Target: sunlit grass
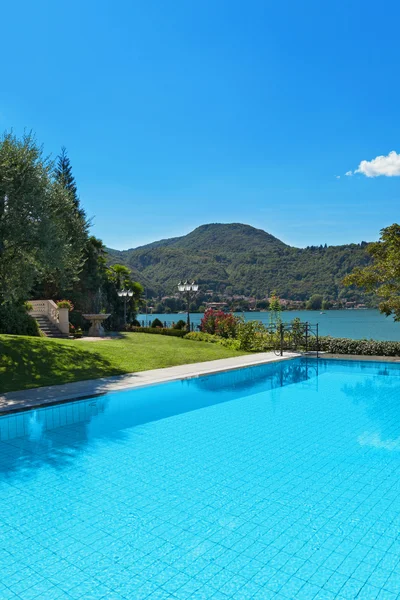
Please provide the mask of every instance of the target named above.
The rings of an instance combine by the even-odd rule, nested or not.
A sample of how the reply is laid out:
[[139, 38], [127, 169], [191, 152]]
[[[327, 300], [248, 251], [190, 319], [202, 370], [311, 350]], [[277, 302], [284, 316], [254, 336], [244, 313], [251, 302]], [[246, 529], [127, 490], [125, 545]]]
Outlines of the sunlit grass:
[[89, 342], [81, 340], [57, 340], [19, 336], [0, 335], [0, 392], [19, 390], [48, 385], [58, 384], [178, 365], [237, 356], [243, 353], [214, 344], [203, 342], [195, 342], [179, 338], [139, 333], [129, 333], [115, 339], [96, 342]]

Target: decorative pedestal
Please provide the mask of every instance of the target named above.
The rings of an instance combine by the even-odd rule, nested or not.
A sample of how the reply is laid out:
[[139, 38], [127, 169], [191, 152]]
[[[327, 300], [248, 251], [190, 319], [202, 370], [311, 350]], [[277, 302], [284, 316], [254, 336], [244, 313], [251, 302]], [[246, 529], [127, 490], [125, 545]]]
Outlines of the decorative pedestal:
[[109, 314], [83, 314], [83, 317], [91, 322], [91, 325], [89, 330], [88, 335], [92, 337], [100, 337], [104, 336], [104, 329], [102, 323], [105, 320], [111, 315]]
[[69, 309], [65, 308], [59, 308], [58, 310], [59, 328], [61, 332], [65, 334], [69, 334]]

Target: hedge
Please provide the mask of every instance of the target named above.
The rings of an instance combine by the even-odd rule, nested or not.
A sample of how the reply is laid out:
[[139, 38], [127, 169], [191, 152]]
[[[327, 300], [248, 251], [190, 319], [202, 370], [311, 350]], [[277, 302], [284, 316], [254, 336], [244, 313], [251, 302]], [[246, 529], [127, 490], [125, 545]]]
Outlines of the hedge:
[[[376, 356], [400, 356], [400, 342], [392, 341], [382, 341], [362, 339], [356, 340], [345, 338], [335, 338], [328, 336], [319, 338], [319, 350], [329, 353], [334, 354], [363, 355]], [[309, 350], [316, 350], [316, 338], [309, 338]]]
[[0, 334], [8, 334], [32, 336], [39, 336], [40, 334], [38, 325], [35, 319], [27, 313], [25, 306], [21, 305], [16, 305], [7, 303], [7, 304], [0, 305]]
[[[328, 336], [323, 337], [319, 337], [319, 350], [325, 352], [332, 354], [362, 355], [369, 356], [400, 356], [400, 342], [392, 341], [388, 341], [366, 340], [367, 339], [358, 340], [343, 338], [335, 338]], [[186, 334], [186, 338], [195, 341], [204, 341], [214, 343], [222, 343], [227, 340], [222, 339], [217, 336], [201, 332], [193, 332]], [[316, 351], [317, 347], [315, 337], [310, 337], [308, 349]], [[237, 340], [231, 340], [232, 343]]]
[[184, 337], [186, 334], [186, 332], [182, 330], [162, 328], [142, 327], [136, 327], [134, 326], [129, 328], [129, 331], [133, 332], [144, 333], [157, 334], [175, 337]]
[[185, 339], [193, 341], [198, 341], [212, 343], [216, 343], [225, 347], [235, 350], [241, 349], [239, 340], [232, 338], [224, 338], [214, 334], [210, 334], [205, 332], [190, 332], [185, 335]]
[[219, 343], [219, 342], [221, 338], [219, 338], [215, 335], [210, 334], [205, 332], [190, 332], [185, 334], [185, 339], [188, 339], [192, 341], [202, 341], [212, 343]]

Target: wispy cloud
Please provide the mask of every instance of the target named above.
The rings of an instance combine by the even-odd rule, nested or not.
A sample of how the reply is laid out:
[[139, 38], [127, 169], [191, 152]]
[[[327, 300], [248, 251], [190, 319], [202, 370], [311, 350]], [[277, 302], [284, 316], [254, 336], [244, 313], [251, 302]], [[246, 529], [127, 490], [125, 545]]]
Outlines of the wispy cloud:
[[390, 151], [387, 156], [381, 155], [369, 161], [365, 160], [361, 161], [357, 169], [353, 171], [348, 171], [344, 174], [347, 176], [351, 176], [359, 173], [367, 177], [371, 178], [379, 176], [385, 176], [389, 177], [396, 176], [400, 176], [400, 155], [395, 151]]

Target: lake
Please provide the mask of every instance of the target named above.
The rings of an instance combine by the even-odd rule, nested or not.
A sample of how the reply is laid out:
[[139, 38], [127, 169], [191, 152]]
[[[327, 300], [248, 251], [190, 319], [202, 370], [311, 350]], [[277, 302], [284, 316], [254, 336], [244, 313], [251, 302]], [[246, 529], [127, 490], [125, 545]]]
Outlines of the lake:
[[[396, 323], [392, 317], [386, 317], [375, 310], [353, 310], [332, 310], [322, 314], [318, 311], [283, 311], [281, 315], [284, 322], [289, 322], [296, 317], [313, 324], [318, 323], [320, 335], [330, 335], [334, 337], [345, 337], [355, 339], [366, 338], [370, 339], [400, 341], [400, 322]], [[172, 323], [181, 319], [186, 320], [186, 314], [154, 314], [148, 316], [148, 321], [158, 317], [162, 322]], [[244, 312], [246, 313], [234, 313], [243, 316], [247, 320], [259, 320], [266, 324], [269, 324], [269, 312]], [[199, 325], [203, 315], [198, 313], [191, 313], [191, 320], [195, 325]], [[138, 314], [138, 321], [146, 321], [146, 315]]]

